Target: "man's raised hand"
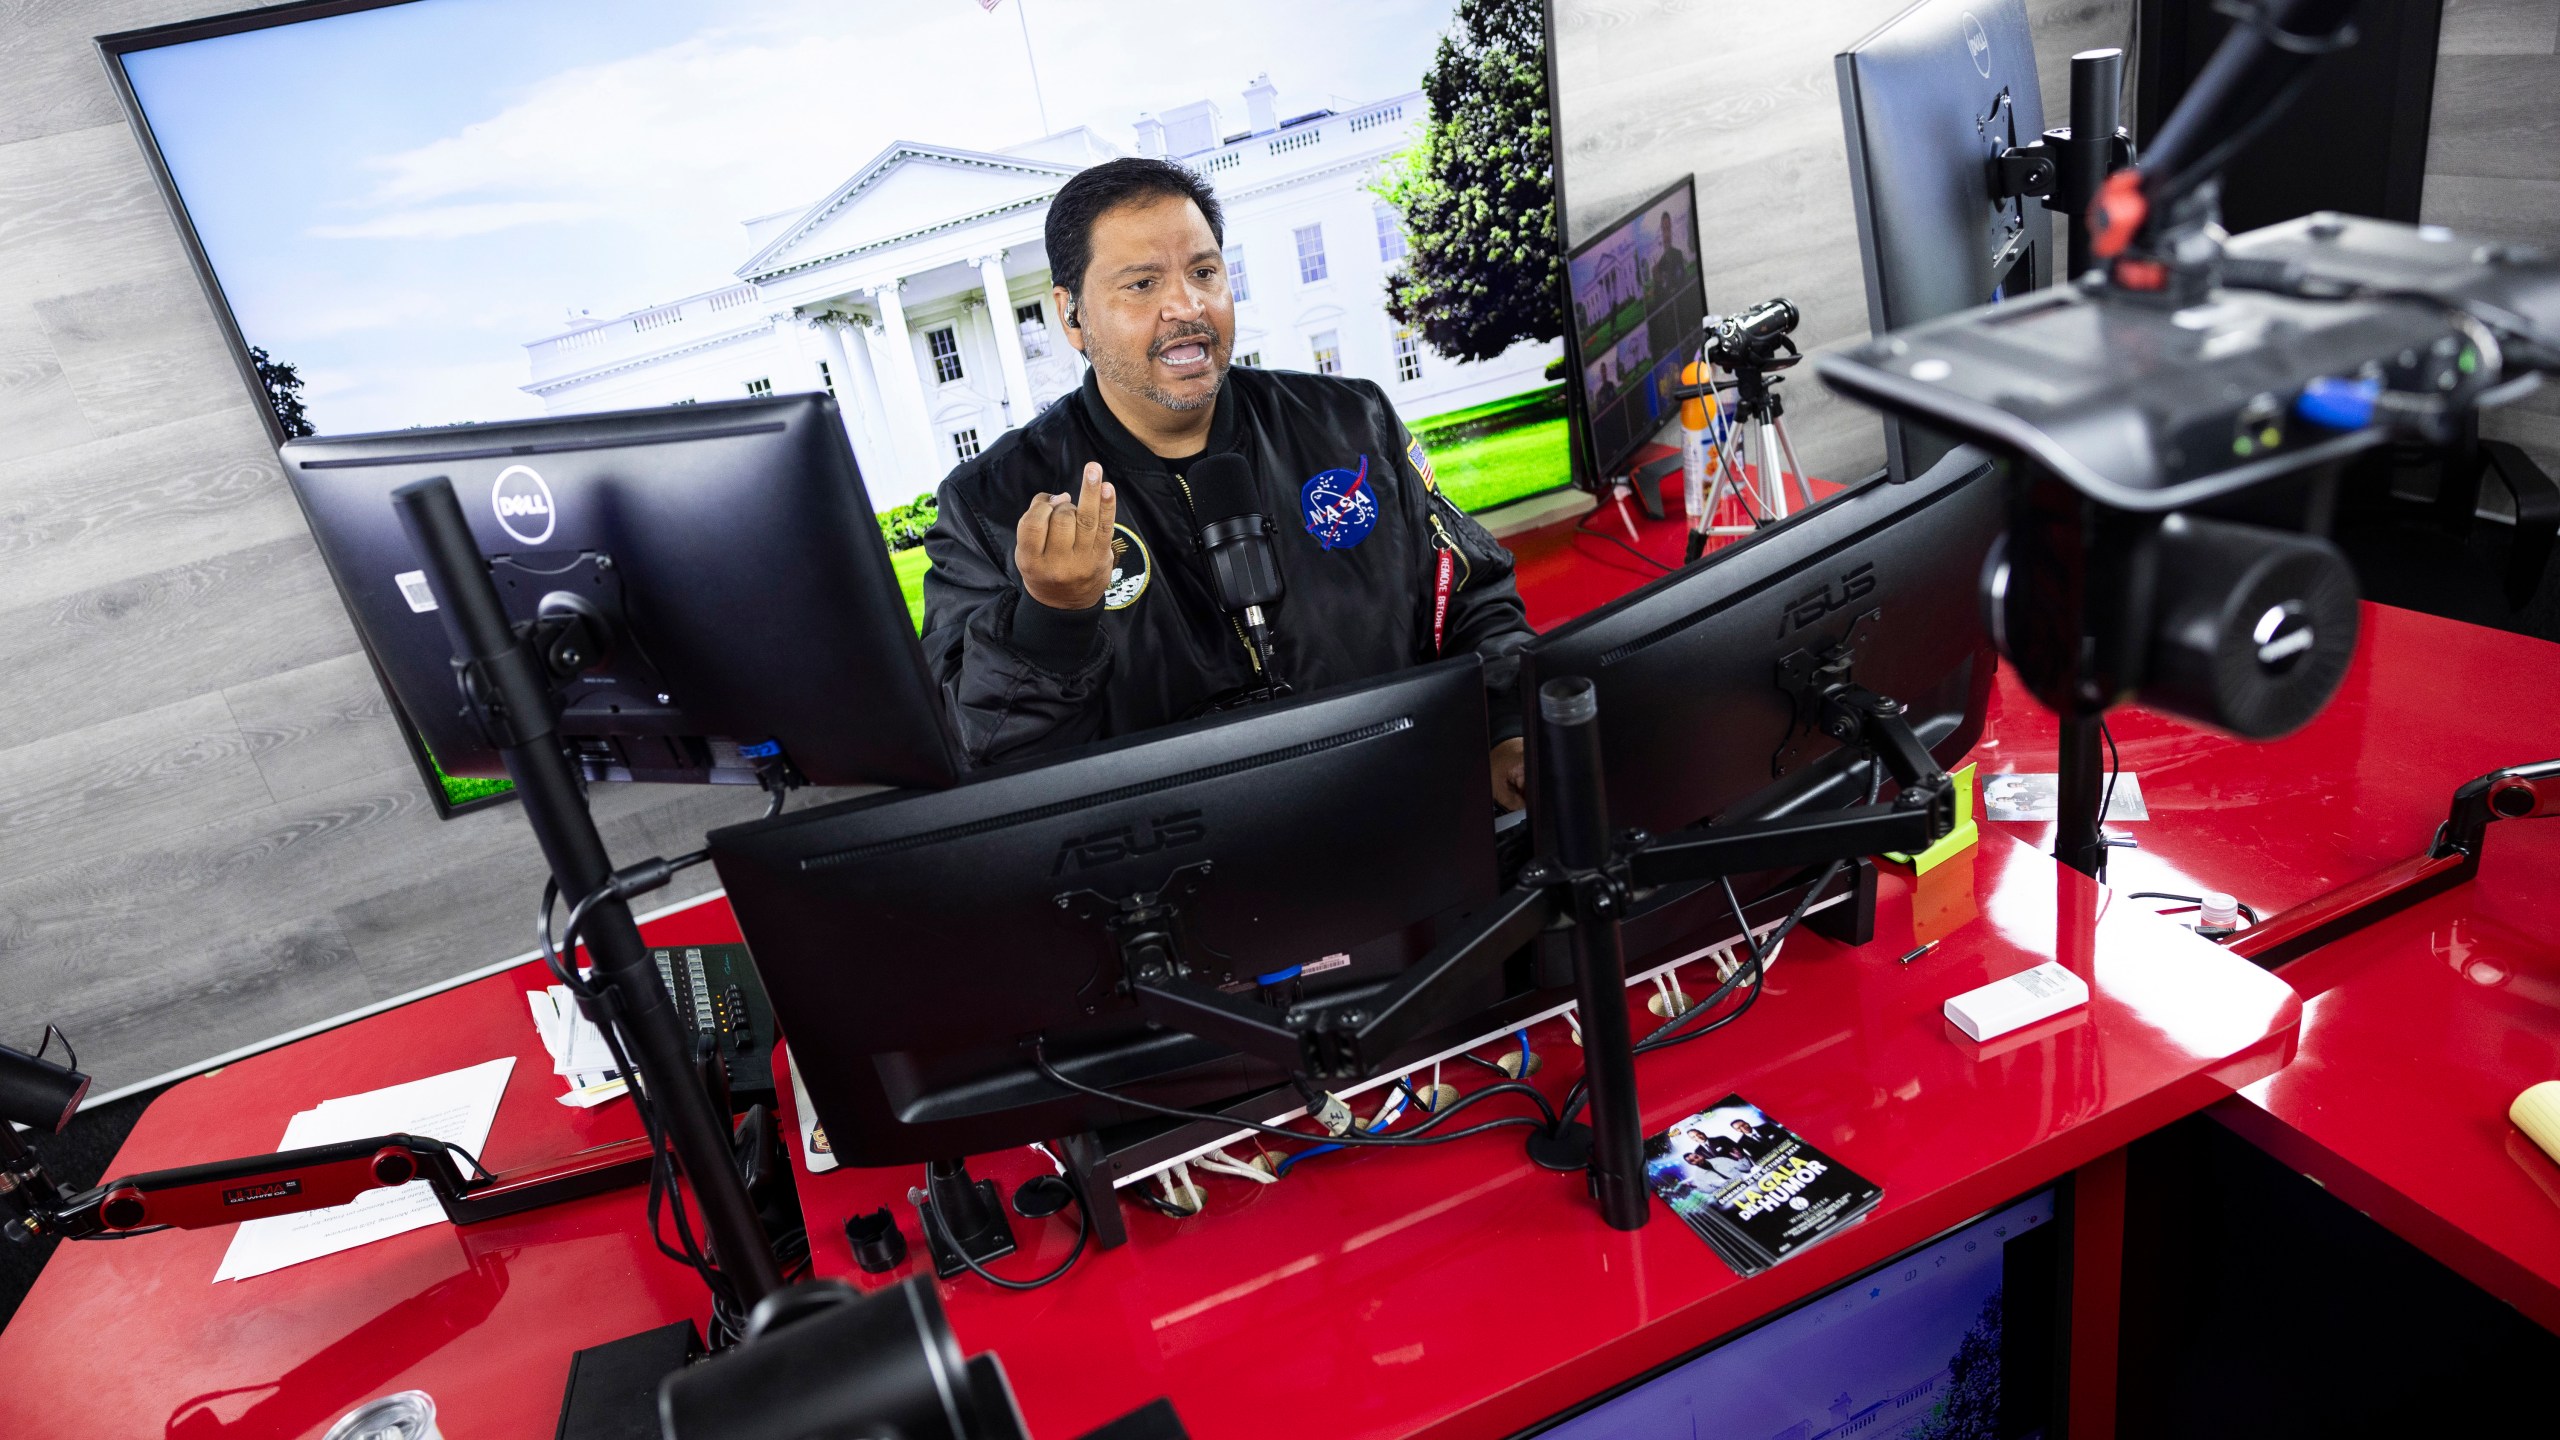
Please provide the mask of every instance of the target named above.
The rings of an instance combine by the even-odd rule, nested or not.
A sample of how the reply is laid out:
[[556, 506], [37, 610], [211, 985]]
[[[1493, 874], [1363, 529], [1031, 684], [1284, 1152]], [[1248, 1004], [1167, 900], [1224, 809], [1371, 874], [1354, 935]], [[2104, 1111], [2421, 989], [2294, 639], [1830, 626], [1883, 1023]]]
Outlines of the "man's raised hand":
[[1098, 463], [1089, 463], [1084, 469], [1080, 496], [1036, 494], [1018, 524], [1015, 563], [1026, 593], [1041, 604], [1060, 610], [1084, 610], [1102, 601], [1113, 569], [1113, 531], [1117, 494]]

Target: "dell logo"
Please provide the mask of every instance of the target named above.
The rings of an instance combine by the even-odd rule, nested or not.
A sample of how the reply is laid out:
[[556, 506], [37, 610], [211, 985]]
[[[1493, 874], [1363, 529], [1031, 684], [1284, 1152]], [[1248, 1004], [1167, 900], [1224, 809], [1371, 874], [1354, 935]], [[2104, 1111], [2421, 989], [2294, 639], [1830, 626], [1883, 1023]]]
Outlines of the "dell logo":
[[500, 525], [513, 538], [526, 545], [540, 545], [553, 535], [556, 519], [552, 495], [545, 481], [527, 465], [512, 465], [500, 473], [493, 487], [493, 506]]
[[1986, 78], [1991, 76], [1990, 44], [1982, 26], [1973, 14], [1966, 12], [1963, 16], [1965, 40], [1973, 65], [1982, 76]]
[[1207, 828], [1198, 810], [1157, 817], [1149, 821], [1143, 834], [1136, 825], [1125, 825], [1108, 832], [1068, 838], [1059, 847], [1051, 873], [1052, 878], [1073, 869], [1090, 869], [1205, 840]]
[[1777, 634], [1781, 639], [1792, 631], [1808, 626], [1872, 593], [1877, 584], [1872, 561], [1857, 566], [1840, 577], [1837, 582], [1827, 582], [1819, 588], [1787, 603], [1782, 614]]

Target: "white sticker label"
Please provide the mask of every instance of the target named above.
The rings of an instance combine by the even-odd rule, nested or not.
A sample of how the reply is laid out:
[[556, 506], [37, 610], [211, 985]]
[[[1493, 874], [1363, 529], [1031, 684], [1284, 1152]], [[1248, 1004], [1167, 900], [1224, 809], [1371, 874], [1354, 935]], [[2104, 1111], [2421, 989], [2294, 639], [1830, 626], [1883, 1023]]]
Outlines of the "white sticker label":
[[396, 574], [393, 581], [414, 613], [429, 613], [439, 609], [423, 571], [411, 571]]
[[1352, 962], [1347, 953], [1334, 953], [1315, 961], [1306, 963], [1301, 969], [1301, 977], [1310, 976], [1348, 967]]

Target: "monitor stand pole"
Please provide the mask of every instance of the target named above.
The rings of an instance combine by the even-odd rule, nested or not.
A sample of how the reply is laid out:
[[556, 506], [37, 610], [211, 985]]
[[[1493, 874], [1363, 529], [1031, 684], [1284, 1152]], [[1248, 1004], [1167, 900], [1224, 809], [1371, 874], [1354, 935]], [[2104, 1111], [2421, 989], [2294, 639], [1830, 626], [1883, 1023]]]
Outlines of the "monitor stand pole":
[[[395, 489], [392, 498], [430, 580], [470, 705], [481, 715], [523, 802], [524, 812], [564, 897], [587, 897], [614, 884], [614, 869], [588, 809], [577, 772], [556, 736], [558, 708], [544, 664], [512, 626], [448, 479], [438, 476]], [[618, 1021], [640, 1083], [665, 1128], [678, 1165], [702, 1213], [715, 1263], [733, 1285], [741, 1315], [781, 1284], [778, 1267], [732, 1155], [731, 1126], [715, 1111], [694, 1064], [691, 1048], [625, 902], [611, 895], [592, 904], [581, 929], [600, 981], [617, 1000]]]
[[1586, 680], [1551, 681], [1537, 696], [1543, 743], [1540, 750], [1540, 802], [1553, 821], [1554, 868], [1569, 897], [1566, 906], [1574, 921], [1575, 976], [1590, 1116], [1589, 1187], [1605, 1223], [1621, 1231], [1642, 1228], [1649, 1219], [1641, 1124], [1625, 989], [1626, 980], [1620, 921], [1629, 895], [1610, 835], [1602, 770], [1596, 689]]
[[2102, 810], [2105, 804], [2102, 717], [2095, 715], [2066, 715], [2060, 720], [2057, 784], [2057, 824], [2053, 856], [2062, 863], [2094, 879], [2104, 880], [2108, 850]]

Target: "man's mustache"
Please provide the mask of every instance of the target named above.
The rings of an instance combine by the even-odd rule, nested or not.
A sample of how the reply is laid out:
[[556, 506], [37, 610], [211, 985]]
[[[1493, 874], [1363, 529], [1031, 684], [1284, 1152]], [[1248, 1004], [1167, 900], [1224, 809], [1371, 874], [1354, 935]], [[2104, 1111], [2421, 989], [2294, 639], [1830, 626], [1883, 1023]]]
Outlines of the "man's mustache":
[[1190, 325], [1156, 342], [1149, 350], [1149, 358], [1160, 358], [1165, 351], [1177, 345], [1196, 340], [1203, 342], [1213, 354], [1219, 337], [1214, 327], [1203, 324]]

